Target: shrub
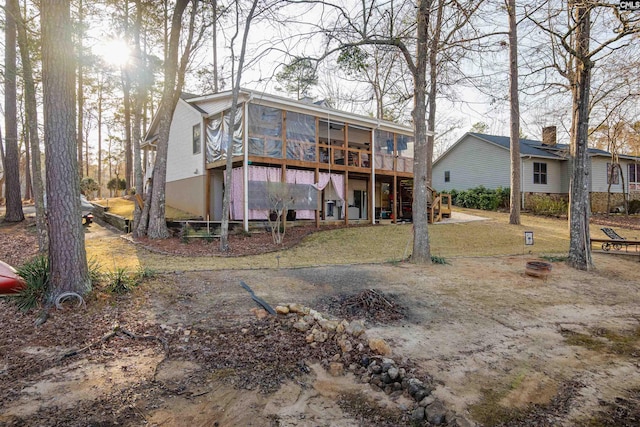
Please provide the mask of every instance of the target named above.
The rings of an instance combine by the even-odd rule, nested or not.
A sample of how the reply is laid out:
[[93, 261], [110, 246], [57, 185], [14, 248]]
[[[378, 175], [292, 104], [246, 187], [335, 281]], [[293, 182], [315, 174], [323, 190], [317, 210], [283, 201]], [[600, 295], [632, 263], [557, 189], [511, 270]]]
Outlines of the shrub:
[[536, 215], [566, 215], [568, 212], [568, 202], [561, 198], [539, 195], [532, 195], [529, 199], [528, 204], [532, 213]]
[[20, 310], [26, 312], [32, 309], [39, 307], [45, 299], [48, 290], [49, 278], [49, 265], [47, 256], [38, 256], [26, 263], [17, 269], [17, 273], [26, 281], [26, 288], [21, 291], [15, 298], [15, 302]]
[[[19, 309], [26, 312], [41, 306], [46, 299], [49, 288], [49, 278], [50, 270], [47, 256], [39, 255], [33, 259], [17, 269], [17, 273], [25, 280], [27, 287], [16, 296], [15, 301]], [[92, 285], [101, 280], [100, 265], [95, 258], [91, 258], [88, 262], [88, 267], [89, 277]]]
[[130, 292], [137, 284], [135, 278], [130, 275], [128, 271], [124, 268], [116, 268], [115, 270], [106, 274], [107, 278], [107, 282], [106, 287], [107, 292], [121, 294]]
[[99, 189], [99, 185], [98, 184], [93, 178], [86, 177], [81, 180], [81, 181], [80, 185], [82, 193], [88, 196]]
[[432, 263], [436, 264], [440, 264], [445, 265], [449, 264], [449, 263], [445, 258], [440, 256], [432, 255], [431, 258]]
[[135, 272], [131, 273], [125, 268], [116, 268], [114, 271], [106, 273], [106, 283], [105, 290], [110, 293], [123, 294], [131, 291], [145, 279], [154, 277], [157, 273], [152, 269], [141, 267]]
[[629, 214], [636, 214], [640, 213], [640, 200], [630, 200], [628, 204], [628, 210]]
[[464, 191], [451, 190], [450, 194], [452, 195], [452, 203], [457, 206], [474, 209], [491, 210], [495, 211], [500, 208], [504, 208], [509, 206], [510, 191], [509, 188], [502, 188], [500, 187], [494, 190], [488, 189], [483, 186], [480, 186]]

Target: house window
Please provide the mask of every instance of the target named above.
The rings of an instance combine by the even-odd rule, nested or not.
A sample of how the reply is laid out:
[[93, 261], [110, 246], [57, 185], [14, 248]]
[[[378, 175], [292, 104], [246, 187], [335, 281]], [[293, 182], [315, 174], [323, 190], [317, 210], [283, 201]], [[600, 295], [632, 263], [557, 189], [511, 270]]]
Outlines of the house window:
[[538, 184], [547, 185], [547, 164], [545, 163], [533, 162], [533, 183]]
[[619, 172], [619, 165], [617, 164], [607, 163], [607, 184], [619, 185], [619, 179], [620, 181]]
[[444, 182], [450, 182], [450, 171], [444, 171]]
[[201, 152], [201, 129], [200, 124], [198, 124], [193, 126], [192, 137], [193, 135], [193, 154], [200, 154]]
[[640, 192], [640, 164], [629, 164], [628, 167], [629, 192]]

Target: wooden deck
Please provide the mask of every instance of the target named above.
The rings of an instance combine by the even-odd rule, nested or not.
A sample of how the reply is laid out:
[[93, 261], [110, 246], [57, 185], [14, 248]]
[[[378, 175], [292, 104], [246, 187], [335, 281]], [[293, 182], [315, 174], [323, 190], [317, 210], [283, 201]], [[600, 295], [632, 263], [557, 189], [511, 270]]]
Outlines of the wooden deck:
[[590, 241], [592, 247], [596, 245], [600, 247], [604, 253], [619, 253], [631, 255], [638, 255], [640, 259], [640, 240], [615, 239], [603, 238], [591, 238]]

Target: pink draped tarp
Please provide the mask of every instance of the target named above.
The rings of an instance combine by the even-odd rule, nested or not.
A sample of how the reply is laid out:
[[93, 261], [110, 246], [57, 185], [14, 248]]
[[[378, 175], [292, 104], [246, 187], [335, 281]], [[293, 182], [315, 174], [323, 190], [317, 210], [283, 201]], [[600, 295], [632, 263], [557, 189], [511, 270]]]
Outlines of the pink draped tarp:
[[[337, 174], [331, 174], [323, 172], [319, 174], [319, 182], [315, 183], [315, 172], [302, 170], [288, 169], [286, 175], [286, 182], [296, 184], [305, 184], [312, 185], [320, 191], [322, 190], [331, 182], [339, 199], [343, 201], [342, 205], [343, 217], [345, 208], [344, 197], [344, 176]], [[243, 187], [244, 167], [240, 167], [232, 169], [232, 178], [230, 212], [231, 220], [243, 220], [244, 194]], [[248, 181], [262, 181], [279, 182], [281, 177], [281, 168], [258, 166], [248, 166]], [[267, 212], [263, 210], [255, 210], [249, 209], [249, 220], [267, 220]], [[296, 210], [296, 219], [315, 219], [315, 210]]]

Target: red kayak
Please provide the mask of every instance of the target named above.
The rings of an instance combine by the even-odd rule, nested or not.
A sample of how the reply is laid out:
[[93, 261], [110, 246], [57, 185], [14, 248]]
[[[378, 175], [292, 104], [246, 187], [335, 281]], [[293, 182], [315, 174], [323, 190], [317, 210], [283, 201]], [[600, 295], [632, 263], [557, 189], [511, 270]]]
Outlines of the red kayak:
[[0, 295], [13, 294], [17, 293], [26, 287], [24, 280], [17, 274], [15, 269], [9, 265], [1, 261], [0, 262]]

